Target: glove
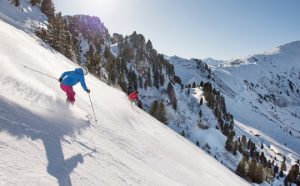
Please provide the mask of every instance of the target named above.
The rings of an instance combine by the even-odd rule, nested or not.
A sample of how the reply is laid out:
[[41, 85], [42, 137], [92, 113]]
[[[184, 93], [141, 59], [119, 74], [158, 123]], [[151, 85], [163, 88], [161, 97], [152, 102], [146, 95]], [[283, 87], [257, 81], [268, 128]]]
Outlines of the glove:
[[62, 78], [58, 78], [60, 79], [57, 81], [62, 82]]
[[90, 93], [90, 90], [88, 89], [85, 91], [88, 93]]

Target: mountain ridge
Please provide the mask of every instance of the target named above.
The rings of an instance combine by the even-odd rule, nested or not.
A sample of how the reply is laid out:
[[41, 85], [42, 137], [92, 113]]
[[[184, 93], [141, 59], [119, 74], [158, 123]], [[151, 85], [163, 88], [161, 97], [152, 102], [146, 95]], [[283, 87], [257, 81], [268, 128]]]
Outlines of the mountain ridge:
[[[241, 158], [242, 151], [233, 156], [230, 151], [224, 148], [227, 143], [227, 138], [217, 128], [221, 127], [220, 120], [217, 116], [218, 112], [207, 105], [211, 102], [205, 89], [200, 82], [211, 83], [215, 97], [220, 96], [220, 92], [225, 96], [228, 109], [230, 113], [226, 113], [224, 117], [231, 113], [234, 115], [236, 124], [235, 131], [236, 135], [233, 139], [238, 141], [243, 135], [255, 142], [258, 147], [262, 142], [267, 146], [266, 150], [258, 150], [258, 153], [265, 153], [269, 161], [278, 158], [274, 162], [280, 164], [283, 158], [284, 151], [293, 153], [287, 159], [288, 166], [292, 165], [299, 155], [294, 145], [297, 141], [289, 136], [284, 135], [291, 143], [284, 147], [284, 140], [280, 138], [280, 143], [276, 142], [270, 133], [265, 134], [266, 126], [263, 131], [258, 124], [253, 124], [253, 120], [259, 123], [263, 122], [269, 125], [273, 123], [277, 126], [285, 127], [286, 119], [279, 119], [272, 107], [289, 104], [295, 99], [297, 104], [297, 78], [289, 79], [283, 72], [278, 76], [283, 79], [280, 83], [281, 88], [273, 85], [270, 80], [278, 78], [277, 74], [272, 75], [267, 71], [278, 72], [282, 64], [282, 56], [278, 48], [266, 54], [258, 54], [245, 58], [226, 61], [216, 61], [209, 59], [208, 64], [206, 60], [196, 59], [186, 59], [178, 57], [167, 57], [159, 53], [154, 49], [150, 40], [146, 41], [143, 35], [135, 32], [131, 35], [125, 37], [118, 34], [111, 36], [108, 32], [97, 39], [92, 39], [99, 36], [97, 28], [85, 34], [85, 30], [78, 32], [74, 28], [73, 39], [76, 54], [69, 51], [61, 51], [64, 55], [78, 63], [90, 64], [90, 70], [99, 78], [111, 85], [118, 87], [127, 93], [133, 90], [139, 90], [144, 109], [150, 113], [155, 101], [163, 105], [167, 119], [164, 123], [209, 153], [232, 170], [234, 172]], [[72, 31], [72, 24], [67, 17], [57, 13], [58, 23], [66, 22], [66, 27], [61, 29], [58, 25], [54, 33], [60, 30], [64, 34], [66, 30]], [[287, 89], [291, 90], [293, 86], [294, 93], [289, 92], [290, 96], [283, 96], [280, 100], [280, 90]], [[297, 110], [291, 107], [283, 111], [282, 115], [292, 115], [297, 116], [297, 112], [293, 113], [288, 110]], [[48, 43], [59, 51], [61, 46], [55, 43]], [[245, 118], [242, 110], [250, 116], [258, 119]], [[270, 93], [274, 90], [278, 91], [278, 96]], [[294, 69], [292, 74], [297, 74], [297, 69]], [[265, 91], [257, 90], [257, 85]], [[297, 56], [293, 62], [297, 65]], [[266, 76], [261, 76], [263, 72], [267, 72]], [[89, 19], [93, 16], [82, 16]], [[154, 118], [159, 116], [153, 112]], [[277, 132], [272, 128], [272, 134]], [[294, 153], [288, 147], [294, 148]], [[281, 58], [274, 58], [275, 54]], [[269, 86], [273, 90], [266, 90]], [[281, 64], [276, 67], [276, 62]], [[289, 47], [282, 45], [284, 49]], [[257, 75], [261, 79], [255, 79]], [[95, 18], [100, 20], [100, 28], [102, 23], [100, 19]], [[218, 139], [214, 142], [213, 138]]]

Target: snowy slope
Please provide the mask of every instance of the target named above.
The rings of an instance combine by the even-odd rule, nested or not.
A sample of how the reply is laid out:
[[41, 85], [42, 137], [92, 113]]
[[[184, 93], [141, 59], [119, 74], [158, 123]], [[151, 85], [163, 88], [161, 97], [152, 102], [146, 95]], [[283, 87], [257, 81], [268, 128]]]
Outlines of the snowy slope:
[[124, 93], [108, 86], [90, 75], [86, 77], [87, 85], [92, 91], [91, 96], [94, 103], [98, 123], [88, 121], [92, 114], [88, 96], [78, 84], [75, 88], [77, 100], [75, 106], [69, 107], [65, 102], [65, 94], [60, 90], [58, 81], [24, 68], [23, 64], [58, 78], [63, 71], [74, 69], [76, 66], [61, 55], [50, 49], [39, 40], [5, 23], [0, 21], [0, 136], [0, 185], [62, 185], [122, 185], [249, 185], [204, 152], [139, 109], [131, 106]]
[[[143, 95], [143, 105], [150, 106], [154, 99], [165, 103], [166, 107], [167, 125], [175, 131], [184, 136], [196, 145], [197, 145], [234, 172], [241, 158], [241, 155], [234, 156], [225, 149], [226, 136], [223, 135], [220, 130], [216, 129], [218, 125], [218, 121], [213, 112], [206, 104], [204, 99], [204, 104], [200, 105], [200, 99], [204, 97], [203, 89], [198, 87], [194, 88], [182, 88], [177, 83], [174, 87], [178, 106], [176, 110], [173, 109], [171, 104], [167, 95], [163, 94], [166, 90], [162, 88], [158, 90], [156, 88], [144, 90], [140, 88], [139, 94]], [[200, 67], [195, 58], [190, 60], [174, 56], [170, 57], [164, 56], [168, 61], [174, 65], [176, 76], [180, 77], [183, 85], [192, 84], [194, 81], [197, 85], [202, 81], [206, 82], [208, 73], [204, 68]], [[199, 114], [201, 112], [201, 117]]]
[[[256, 55], [241, 59], [230, 61], [214, 69], [213, 73], [222, 83], [231, 88], [235, 96], [227, 96], [226, 100], [229, 111], [233, 114], [239, 127], [243, 129], [250, 136], [258, 136], [255, 140], [260, 143], [264, 143], [276, 152], [287, 156], [288, 161], [293, 163], [300, 158], [300, 116], [300, 41], [296, 41], [275, 48], [263, 54]], [[226, 96], [226, 91], [223, 92]]]
[[218, 60], [211, 58], [206, 58], [202, 60], [204, 61], [204, 62], [211, 66], [218, 66], [223, 64], [224, 63], [226, 62], [223, 60]]
[[20, 5], [17, 7], [10, 2], [13, 0], [1, 0], [0, 3], [0, 16], [2, 20], [16, 27], [26, 31], [29, 32], [34, 32], [35, 28], [42, 27], [46, 28], [47, 22], [47, 17], [43, 14], [42, 14], [38, 5], [32, 7], [29, 0], [20, 0]]
[[165, 57], [168, 61], [174, 65], [175, 69], [176, 75], [180, 77], [183, 83], [183, 84], [187, 84], [195, 82], [198, 83], [204, 78], [201, 77], [201, 73], [199, 73], [199, 71], [196, 67], [196, 62], [193, 60], [184, 59], [177, 56], [167, 57], [165, 55]]
[[179, 74], [185, 85], [194, 81], [198, 83], [201, 81], [211, 81], [214, 87], [221, 91], [226, 100], [226, 105], [230, 113], [232, 113], [235, 119], [237, 136], [246, 135], [247, 138], [251, 138], [257, 145], [264, 144], [266, 148], [263, 150], [269, 160], [275, 159], [275, 163], [280, 164], [285, 155], [289, 165], [294, 164], [300, 157], [300, 98], [300, 41], [296, 41], [288, 44], [277, 47], [266, 53], [250, 56], [246, 58], [223, 62], [210, 59], [203, 60], [209, 63], [212, 70], [212, 79], [208, 79], [202, 75], [200, 71], [196, 68], [196, 61], [184, 59], [177, 57], [171, 57], [167, 59], [174, 65], [176, 74]]

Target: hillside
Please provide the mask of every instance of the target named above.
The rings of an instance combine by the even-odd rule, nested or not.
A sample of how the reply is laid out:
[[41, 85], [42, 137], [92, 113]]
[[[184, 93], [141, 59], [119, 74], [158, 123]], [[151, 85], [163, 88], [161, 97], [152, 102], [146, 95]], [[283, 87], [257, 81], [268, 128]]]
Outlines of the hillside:
[[[300, 154], [299, 142], [300, 134], [300, 119], [299, 115], [300, 111], [300, 60], [300, 41], [290, 43], [280, 46], [262, 54], [250, 56], [244, 59], [239, 59], [225, 63], [213, 71], [214, 75], [221, 80], [221, 84], [226, 84], [234, 93], [232, 97], [224, 91], [224, 94], [228, 96], [228, 109], [232, 112], [242, 128], [252, 135], [259, 134], [262, 140], [257, 139], [268, 146], [276, 144], [275, 146], [284, 149], [284, 154], [294, 153]], [[269, 143], [265, 139], [271, 139], [274, 143]]]
[[[142, 109], [167, 126], [186, 138], [205, 151], [232, 171], [236, 171], [242, 161], [246, 157], [248, 165], [255, 159], [258, 167], [263, 167], [260, 180], [256, 180], [257, 176], [249, 177], [250, 172], [244, 164], [247, 174], [243, 177], [249, 181], [266, 184], [281, 185], [284, 179], [292, 165], [299, 160], [299, 101], [299, 42], [283, 45], [263, 54], [254, 55], [246, 58], [228, 61], [216, 60], [212, 58], [203, 59], [186, 59], [176, 56], [168, 57], [156, 51], [151, 41], [135, 31], [130, 35], [125, 36], [115, 33], [111, 35], [100, 18], [87, 15], [78, 15], [70, 16], [55, 12], [55, 6], [48, 1], [48, 5], [39, 4], [32, 6], [28, 0], [21, 0], [17, 7], [12, 4], [13, 0], [0, 1], [0, 19], [32, 35], [37, 35], [41, 40], [34, 38], [42, 46], [50, 50], [54, 53], [60, 53], [77, 64], [86, 65], [95, 78], [117, 89], [122, 90], [125, 94], [119, 92], [124, 98], [133, 91], [138, 90]], [[62, 112], [66, 110], [72, 114], [84, 120], [90, 119], [91, 108], [79, 107], [75, 106], [70, 109], [62, 103], [58, 102], [55, 91], [48, 95], [56, 100], [55, 108], [48, 110]], [[283, 163], [287, 163], [287, 169], [279, 173]], [[43, 96], [38, 95], [30, 90], [29, 92], [39, 99]], [[49, 103], [53, 102], [47, 98], [41, 98]], [[43, 109], [49, 106], [43, 104]], [[40, 13], [43, 8], [45, 14]], [[55, 77], [61, 75], [56, 73]], [[29, 50], [28, 55], [32, 55]], [[59, 69], [59, 74], [63, 70]]]
[[0, 56], [1, 60], [0, 77], [1, 88], [0, 95], [1, 112], [0, 117], [0, 134], [1, 138], [0, 149], [0, 180], [3, 185], [48, 185], [64, 185], [68, 183], [74, 185], [229, 185], [246, 185], [248, 184], [204, 152], [151, 117], [143, 111], [131, 106], [124, 93], [108, 86], [91, 75], [86, 76], [87, 85], [92, 91], [91, 95], [99, 123], [94, 123], [88, 96], [78, 85], [75, 89], [77, 101], [74, 106], [65, 105], [65, 96], [59, 87], [59, 83], [55, 80], [24, 68], [23, 64], [58, 78], [63, 71], [74, 69], [76, 65], [44, 44], [38, 39], [1, 21], [0, 22]]
[[290, 164], [294, 164], [300, 157], [299, 139], [300, 139], [299, 127], [300, 120], [299, 116], [300, 110], [300, 80], [299, 72], [300, 70], [300, 42], [296, 41], [275, 48], [263, 54], [251, 56], [246, 58], [229, 62], [225, 64], [214, 72], [217, 76], [235, 92], [236, 96], [232, 97], [228, 97], [228, 106], [230, 111], [234, 113], [238, 126], [250, 136], [255, 136], [254, 140], [265, 145], [269, 150], [270, 157], [285, 157]]
[[[285, 158], [289, 167], [297, 162], [300, 158], [299, 139], [300, 139], [299, 126], [300, 120], [299, 116], [300, 110], [300, 96], [299, 92], [300, 86], [299, 82], [300, 76], [300, 42], [296, 41], [275, 48], [267, 52], [247, 57], [243, 59], [238, 59], [230, 61], [216, 61], [212, 59], [204, 59], [203, 61], [208, 63], [209, 68], [212, 72], [211, 78], [207, 78], [207, 73], [205, 73], [199, 68], [195, 59], [185, 59], [175, 56], [166, 58], [175, 66], [175, 71], [182, 79], [184, 84], [200, 83], [200, 81], [209, 82], [225, 96], [227, 110], [234, 115], [236, 138], [237, 139], [244, 135], [247, 139], [251, 139], [256, 145], [259, 152], [263, 152], [267, 159], [280, 166]], [[198, 87], [190, 90], [192, 95], [196, 95], [199, 103]], [[188, 130], [188, 133], [195, 133], [194, 128]], [[212, 152], [213, 156], [218, 153]], [[209, 145], [214, 143], [208, 141]], [[193, 140], [194, 137], [188, 137]], [[260, 146], [264, 147], [262, 150]], [[276, 185], [280, 183], [273, 183]]]

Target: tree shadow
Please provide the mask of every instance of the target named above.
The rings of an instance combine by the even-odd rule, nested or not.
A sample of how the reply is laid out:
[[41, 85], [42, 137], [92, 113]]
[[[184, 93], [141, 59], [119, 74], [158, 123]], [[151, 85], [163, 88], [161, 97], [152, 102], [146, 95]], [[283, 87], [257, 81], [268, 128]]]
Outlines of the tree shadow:
[[[67, 110], [50, 113], [53, 111], [46, 111], [49, 113], [39, 114], [35, 113], [19, 105], [9, 101], [0, 96], [0, 132], [5, 131], [9, 134], [18, 138], [30, 137], [33, 140], [42, 140], [45, 149], [46, 155], [48, 161], [47, 172], [57, 179], [59, 186], [68, 186], [72, 185], [70, 177], [71, 172], [77, 167], [78, 163], [83, 163], [84, 159], [82, 154], [77, 154], [68, 159], [65, 159], [63, 152], [61, 141], [63, 136], [67, 135], [71, 136], [81, 132], [84, 129], [90, 125], [87, 121], [73, 117], [71, 111]], [[56, 102], [55, 104], [59, 104], [63, 105], [65, 103], [60, 103]]]

